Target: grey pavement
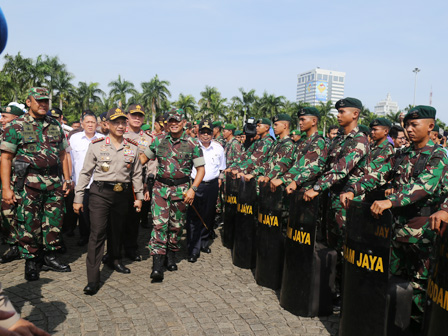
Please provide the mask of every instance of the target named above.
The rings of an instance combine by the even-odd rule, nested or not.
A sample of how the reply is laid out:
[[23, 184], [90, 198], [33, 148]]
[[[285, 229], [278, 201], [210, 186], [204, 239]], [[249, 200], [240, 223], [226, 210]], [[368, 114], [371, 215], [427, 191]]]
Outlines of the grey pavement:
[[[339, 316], [308, 318], [295, 316], [280, 307], [278, 297], [279, 293], [257, 285], [251, 270], [240, 269], [232, 264], [230, 251], [223, 247], [219, 238], [214, 241], [211, 254], [202, 254], [196, 263], [188, 263], [184, 253], [179, 253], [179, 271], [166, 272], [163, 283], [152, 283], [149, 277], [152, 263], [146, 245], [149, 238], [149, 230], [141, 230], [139, 243], [144, 258], [143, 262], [131, 262], [124, 258], [124, 262], [131, 270], [131, 274], [120, 274], [103, 265], [101, 274], [104, 284], [95, 296], [87, 296], [82, 293], [87, 282], [85, 265], [86, 247], [79, 247], [75, 244], [79, 237], [64, 237], [69, 251], [60, 258], [71, 263], [72, 273], [42, 272], [40, 281], [28, 283], [24, 278], [24, 260], [16, 261], [1, 266], [0, 279], [9, 297], [22, 316], [54, 335], [233, 335], [335, 335], [338, 327]], [[1, 246], [1, 253], [7, 246]]]

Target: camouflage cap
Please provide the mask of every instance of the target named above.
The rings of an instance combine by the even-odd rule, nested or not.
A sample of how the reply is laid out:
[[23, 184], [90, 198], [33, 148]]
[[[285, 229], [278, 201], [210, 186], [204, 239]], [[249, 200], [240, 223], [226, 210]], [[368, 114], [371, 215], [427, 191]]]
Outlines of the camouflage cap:
[[104, 113], [101, 113], [99, 117], [101, 123], [101, 121], [106, 121], [107, 116], [107, 112], [102, 112]]
[[271, 122], [268, 118], [261, 118], [257, 120], [257, 125], [258, 123], [260, 124], [264, 124], [270, 126], [271, 126], [272, 123]]
[[62, 116], [63, 116], [63, 112], [58, 108], [54, 108], [50, 109], [47, 113], [47, 117], [48, 116], [55, 118], [58, 118]]
[[296, 129], [297, 130], [292, 130], [290, 134], [291, 135], [301, 135], [301, 131]]
[[359, 124], [358, 127], [360, 132], [365, 133], [366, 135], [370, 134], [370, 131], [369, 127], [365, 126], [366, 125]]
[[213, 125], [209, 119], [205, 119], [201, 121], [200, 120], [199, 126], [199, 130], [206, 129], [213, 130]]
[[302, 107], [304, 108], [300, 108], [300, 109], [298, 112], [298, 117], [305, 116], [314, 116], [319, 118], [320, 117], [320, 113], [317, 108], [313, 107]]
[[138, 113], [145, 115], [145, 111], [142, 105], [138, 104], [132, 104], [128, 107], [127, 112], [127, 113], [131, 114]]
[[392, 127], [392, 122], [385, 118], [376, 118], [369, 124], [370, 128], [374, 127], [375, 126], [384, 126], [389, 128]]
[[47, 88], [41, 87], [32, 87], [28, 92], [28, 96], [30, 96], [34, 97], [35, 100], [40, 100], [49, 99], [49, 93]]
[[167, 118], [165, 119], [168, 121], [172, 119], [176, 120], [177, 121], [181, 121], [185, 119], [185, 113], [183, 109], [172, 109], [169, 114]]
[[225, 130], [236, 130], [236, 126], [232, 124], [225, 124], [224, 129]]
[[361, 110], [362, 108], [362, 103], [359, 99], [350, 97], [346, 97], [336, 102], [335, 107], [337, 109], [347, 107], [357, 108]]
[[234, 133], [235, 136], [238, 136], [243, 135], [243, 132], [240, 130], [236, 130]]
[[107, 112], [106, 119], [108, 121], [112, 121], [117, 119], [118, 118], [122, 117], [127, 119], [127, 115], [119, 108], [112, 108]]
[[1, 113], [5, 113], [10, 114], [17, 116], [22, 116], [25, 112], [21, 109], [19, 107], [12, 105], [8, 105], [10, 106], [2, 107], [1, 109]]
[[409, 110], [407, 114], [405, 115], [404, 120], [404, 124], [406, 124], [407, 120], [414, 119], [435, 119], [436, 117], [436, 110], [433, 106], [418, 105]]
[[222, 122], [220, 121], [216, 121], [212, 123], [213, 128], [217, 127], [221, 128], [222, 126]]
[[271, 120], [274, 122], [274, 123], [278, 121], [285, 121], [292, 122], [292, 118], [288, 114], [282, 113], [277, 115]]

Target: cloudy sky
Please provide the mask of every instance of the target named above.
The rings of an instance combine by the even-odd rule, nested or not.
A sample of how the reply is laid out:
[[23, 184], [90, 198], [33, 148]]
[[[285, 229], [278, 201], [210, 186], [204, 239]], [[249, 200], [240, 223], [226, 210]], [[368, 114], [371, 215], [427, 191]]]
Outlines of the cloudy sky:
[[198, 95], [206, 85], [216, 86], [228, 99], [238, 94], [238, 88], [255, 89], [260, 96], [265, 91], [295, 100], [297, 74], [317, 67], [346, 72], [345, 95], [360, 98], [370, 110], [389, 93], [402, 109], [413, 102], [415, 74], [411, 71], [418, 66], [416, 104], [429, 104], [429, 97], [432, 87], [433, 94], [432, 105], [437, 108], [439, 118], [448, 123], [447, 66], [448, 1], [377, 1], [221, 0], [129, 0], [125, 1], [111, 0], [70, 1], [50, 0], [4, 0], [0, 5], [8, 21], [9, 39], [4, 53], [15, 54], [20, 51], [26, 57], [35, 57], [41, 53], [58, 57], [76, 77], [75, 81], [99, 82], [103, 90], [108, 90], [107, 83], [118, 78], [119, 74], [140, 88], [140, 82], [148, 81], [157, 73], [161, 79], [170, 81], [173, 101], [180, 93]]

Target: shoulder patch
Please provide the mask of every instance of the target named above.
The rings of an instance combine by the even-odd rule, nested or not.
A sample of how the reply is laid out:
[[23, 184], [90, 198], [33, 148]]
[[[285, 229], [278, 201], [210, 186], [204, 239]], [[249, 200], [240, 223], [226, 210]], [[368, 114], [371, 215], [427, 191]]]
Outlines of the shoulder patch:
[[140, 146], [139, 145], [136, 141], [129, 138], [125, 138], [127, 142], [128, 142], [136, 146]]
[[105, 137], [101, 137], [101, 138], [96, 139], [92, 141], [92, 144], [105, 140]]

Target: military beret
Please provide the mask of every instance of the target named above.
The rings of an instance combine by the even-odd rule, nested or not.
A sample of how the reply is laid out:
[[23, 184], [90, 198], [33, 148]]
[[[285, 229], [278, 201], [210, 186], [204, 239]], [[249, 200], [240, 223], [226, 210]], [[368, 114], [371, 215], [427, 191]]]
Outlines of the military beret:
[[213, 125], [209, 119], [205, 119], [199, 122], [199, 130], [204, 129], [214, 130], [213, 129]]
[[414, 119], [435, 119], [436, 117], [436, 109], [431, 106], [419, 105], [410, 109], [404, 118], [404, 124], [406, 124], [407, 120]]
[[199, 125], [201, 122], [201, 120], [195, 120], [193, 123], [194, 126]]
[[10, 105], [8, 106], [0, 108], [2, 109], [2, 112], [0, 113], [6, 113], [11, 114], [17, 116], [22, 116], [25, 112], [21, 109], [18, 107], [14, 105]]
[[220, 121], [216, 121], [212, 123], [213, 128], [218, 127], [222, 127], [222, 122]]
[[300, 135], [301, 133], [301, 131], [299, 130], [294, 130], [292, 131], [291, 131], [290, 135]]
[[99, 117], [100, 121], [106, 121], [107, 113], [108, 112], [104, 112], [102, 113], [101, 113]]
[[257, 120], [257, 123], [263, 124], [271, 126], [271, 121], [267, 118], [261, 118]]
[[236, 126], [232, 124], [225, 124], [224, 129], [225, 130], [236, 130]]
[[438, 124], [435, 124], [433, 130], [431, 131], [435, 132], [440, 133], [440, 128]]
[[359, 124], [358, 127], [360, 132], [362, 132], [366, 134], [366, 135], [370, 134], [370, 130], [369, 127], [365, 126], [366, 125]]
[[47, 112], [47, 116], [53, 117], [54, 118], [58, 118], [62, 116], [63, 116], [63, 114], [61, 110], [57, 108], [53, 108], [51, 109]]
[[336, 102], [335, 107], [337, 109], [346, 107], [350, 107], [357, 108], [361, 110], [362, 108], [362, 102], [358, 99], [350, 97], [347, 97]]
[[282, 113], [277, 115], [271, 120], [274, 122], [274, 123], [278, 121], [286, 121], [291, 122], [292, 120], [292, 119], [288, 114]]
[[106, 120], [111, 121], [112, 121], [118, 118], [123, 117], [127, 119], [127, 117], [125, 113], [119, 108], [113, 108], [108, 111], [106, 116]]
[[375, 126], [384, 126], [389, 128], [393, 126], [392, 125], [391, 121], [385, 118], [376, 118], [369, 124], [370, 128], [374, 127]]
[[35, 100], [40, 100], [49, 99], [49, 93], [47, 88], [41, 87], [32, 87], [28, 92], [28, 96], [31, 96], [35, 98]]
[[304, 108], [300, 108], [300, 109], [298, 112], [298, 117], [303, 116], [314, 116], [319, 118], [320, 117], [320, 113], [317, 108], [313, 107], [302, 107]]
[[174, 109], [170, 110], [169, 114], [166, 120], [168, 121], [172, 119], [176, 120], [177, 121], [181, 121], [185, 119], [185, 113], [183, 109]]
[[243, 135], [243, 132], [240, 130], [236, 130], [234, 133], [235, 136], [238, 136]]
[[149, 130], [150, 128], [151, 127], [147, 124], [143, 124], [141, 127], [142, 130], [145, 131]]
[[127, 112], [127, 113], [131, 114], [138, 113], [145, 115], [145, 111], [142, 105], [138, 104], [132, 104], [128, 107]]

